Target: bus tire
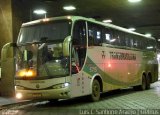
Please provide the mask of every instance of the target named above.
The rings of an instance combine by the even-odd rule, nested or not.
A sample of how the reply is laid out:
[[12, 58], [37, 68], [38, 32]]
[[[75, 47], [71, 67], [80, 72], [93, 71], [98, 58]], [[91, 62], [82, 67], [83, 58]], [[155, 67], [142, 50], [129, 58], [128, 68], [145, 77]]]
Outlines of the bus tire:
[[96, 79], [94, 79], [92, 84], [92, 88], [91, 101], [98, 101], [100, 98], [100, 84], [98, 80]]
[[142, 84], [140, 86], [140, 90], [142, 90], [142, 91], [146, 89], [147, 84], [146, 77], [145, 75], [142, 75]]
[[151, 80], [149, 75], [146, 79], [146, 89], [150, 89], [150, 86]]

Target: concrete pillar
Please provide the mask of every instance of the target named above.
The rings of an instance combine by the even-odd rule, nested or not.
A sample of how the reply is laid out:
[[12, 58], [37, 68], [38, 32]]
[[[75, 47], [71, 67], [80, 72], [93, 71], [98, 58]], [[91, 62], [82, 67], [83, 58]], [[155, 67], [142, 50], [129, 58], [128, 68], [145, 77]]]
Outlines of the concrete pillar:
[[3, 45], [4, 45], [9, 42], [12, 42], [13, 41], [12, 37], [13, 39], [12, 28], [12, 5], [11, 0], [0, 0], [0, 18], [1, 16], [0, 21], [0, 49], [2, 49]]
[[[0, 51], [4, 45], [9, 42], [12, 42], [13, 41], [13, 37], [12, 22], [12, 4], [11, 0], [0, 0], [0, 18], [1, 16], [0, 21]], [[0, 94], [5, 96], [9, 96], [13, 95], [13, 76], [12, 69], [13, 71], [13, 66], [12, 66], [13, 64], [9, 58], [9, 60], [5, 60], [5, 62], [1, 60], [1, 72], [0, 89]], [[1, 54], [3, 53], [0, 53], [0, 56], [2, 59]], [[8, 64], [8, 67], [4, 65], [7, 64]], [[9, 51], [7, 55], [9, 54], [10, 53]], [[4, 57], [3, 55], [3, 59], [4, 61]]]
[[14, 94], [14, 51], [12, 46], [12, 42], [16, 42], [17, 38], [21, 23], [22, 23], [21, 18], [22, 11], [19, 6], [23, 7], [20, 3], [18, 4], [17, 5], [18, 1], [16, 0], [0, 0], [0, 37], [0, 48], [1, 54], [0, 52], [1, 64], [1, 70], [0, 87], [0, 95], [3, 96], [13, 96]]
[[[19, 30], [22, 23], [27, 21], [25, 17], [28, 16], [28, 18], [27, 19], [29, 18], [28, 11], [30, 10], [25, 10], [28, 12], [24, 12], [24, 9], [28, 9], [23, 1], [19, 0], [0, 0], [0, 49], [1, 53], [0, 54], [1, 62], [1, 66], [2, 70], [1, 70], [0, 87], [0, 95], [7, 96], [13, 96], [14, 94], [14, 55], [14, 51], [12, 46], [12, 42], [16, 42], [18, 35]], [[9, 44], [6, 44], [7, 43]]]
[[13, 48], [14, 50], [13, 45], [13, 43], [7, 43], [7, 44], [3, 46], [1, 53], [1, 74], [2, 78], [1, 76], [0, 90], [1, 96], [14, 96], [14, 65], [15, 67], [14, 63], [14, 59]]

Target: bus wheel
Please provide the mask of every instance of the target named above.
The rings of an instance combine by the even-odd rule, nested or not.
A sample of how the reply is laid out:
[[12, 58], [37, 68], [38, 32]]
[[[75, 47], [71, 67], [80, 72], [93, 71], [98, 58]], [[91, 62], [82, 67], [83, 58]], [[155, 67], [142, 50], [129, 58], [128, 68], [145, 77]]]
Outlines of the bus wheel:
[[92, 84], [92, 88], [91, 101], [98, 101], [100, 98], [100, 85], [98, 81], [99, 80], [94, 79]]
[[141, 83], [140, 88], [141, 90], [145, 90], [146, 89], [147, 83], [145, 75], [143, 75], [142, 78], [142, 85]]
[[146, 78], [146, 89], [150, 89], [150, 84], [151, 80], [149, 76]]

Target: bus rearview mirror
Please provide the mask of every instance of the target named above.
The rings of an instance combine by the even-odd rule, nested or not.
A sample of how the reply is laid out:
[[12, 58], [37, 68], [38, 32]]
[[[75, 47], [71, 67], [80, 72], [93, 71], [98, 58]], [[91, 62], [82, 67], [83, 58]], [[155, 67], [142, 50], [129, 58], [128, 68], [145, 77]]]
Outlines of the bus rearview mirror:
[[69, 37], [66, 37], [63, 43], [63, 54], [65, 57], [70, 55], [70, 46], [71, 36], [67, 36]]

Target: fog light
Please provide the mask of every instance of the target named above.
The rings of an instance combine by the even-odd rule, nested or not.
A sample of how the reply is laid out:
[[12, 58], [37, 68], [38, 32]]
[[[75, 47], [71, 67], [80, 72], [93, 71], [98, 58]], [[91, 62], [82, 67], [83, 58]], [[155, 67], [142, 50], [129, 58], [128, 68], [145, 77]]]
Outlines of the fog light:
[[21, 93], [17, 93], [16, 96], [17, 99], [21, 99], [22, 98], [22, 94]]

